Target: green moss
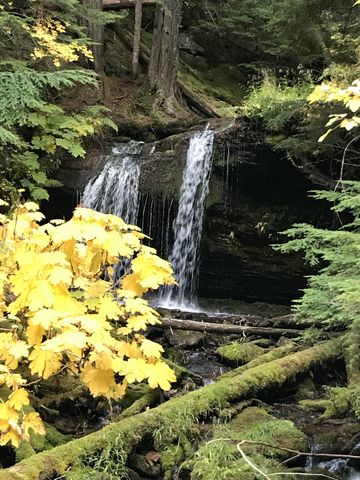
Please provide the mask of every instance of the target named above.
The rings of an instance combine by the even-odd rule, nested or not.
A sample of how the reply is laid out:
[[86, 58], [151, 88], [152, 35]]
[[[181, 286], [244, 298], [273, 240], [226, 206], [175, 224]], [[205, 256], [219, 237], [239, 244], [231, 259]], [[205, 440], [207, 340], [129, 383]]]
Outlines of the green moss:
[[281, 358], [297, 349], [297, 347], [295, 343], [291, 341], [287, 341], [283, 346], [275, 348], [266, 353], [263, 354], [246, 364], [230, 371], [225, 373], [218, 377], [218, 381], [224, 378], [230, 378], [238, 375], [243, 372], [250, 369], [270, 362]]
[[29, 442], [21, 442], [20, 446], [19, 447], [16, 451], [16, 463], [21, 461], [30, 457], [36, 453], [34, 449]]
[[66, 480], [112, 480], [112, 477], [104, 472], [98, 472], [95, 470], [89, 467], [82, 467], [80, 468], [73, 469], [73, 470], [66, 474]]
[[31, 433], [30, 434], [30, 443], [32, 447], [36, 452], [40, 452], [44, 450], [45, 445], [46, 437], [42, 435]]
[[[214, 427], [214, 438], [206, 444], [202, 445], [193, 458], [184, 463], [191, 471], [191, 480], [235, 480], [240, 479], [254, 480], [258, 478], [256, 473], [244, 459], [236, 446], [241, 440], [251, 440], [255, 442], [266, 443], [276, 446], [284, 446], [296, 449], [302, 449], [307, 447], [307, 437], [297, 429], [290, 421], [278, 419], [272, 416], [264, 409], [256, 407], [248, 407], [227, 424]], [[275, 448], [258, 445], [244, 444], [241, 448], [250, 461], [266, 473], [274, 473], [278, 471], [287, 471], [279, 462], [290, 454]]]
[[[276, 446], [284, 446], [301, 451], [307, 448], [307, 436], [294, 426], [290, 420], [279, 419], [272, 416], [264, 409], [257, 407], [249, 407], [238, 415], [225, 426], [225, 430], [229, 429], [233, 432], [232, 438], [251, 440], [262, 443], [267, 443]], [[275, 448], [263, 447], [256, 446], [254, 450], [268, 456], [282, 458], [287, 457], [288, 453]], [[224, 427], [219, 427], [220, 430]]]
[[175, 467], [179, 466], [183, 460], [185, 455], [184, 456], [184, 451], [181, 445], [172, 445], [169, 446], [161, 452], [161, 456], [160, 460], [162, 468], [164, 472], [164, 480], [172, 480], [174, 477], [174, 471]]
[[228, 363], [238, 365], [247, 363], [252, 360], [258, 357], [264, 353], [264, 348], [257, 345], [253, 342], [236, 342], [229, 345], [225, 345], [218, 348], [216, 352], [222, 359]]
[[72, 439], [69, 435], [65, 435], [61, 433], [54, 427], [52, 425], [46, 424], [46, 440], [50, 445], [54, 447], [65, 443]]
[[330, 404], [329, 400], [323, 399], [318, 400], [304, 399], [299, 402], [300, 407], [306, 411], [313, 412], [324, 412], [329, 408]]
[[356, 410], [356, 405], [358, 405], [359, 399], [359, 389], [341, 387], [328, 388], [328, 406], [326, 410], [323, 415], [324, 418], [341, 417], [345, 416]]
[[148, 385], [144, 383], [140, 383], [138, 384], [132, 384], [127, 387], [125, 396], [124, 397], [121, 402], [123, 409], [127, 409], [129, 407], [136, 401], [142, 397], [150, 391], [150, 389]]
[[304, 399], [308, 399], [314, 396], [315, 392], [315, 386], [313, 380], [309, 377], [307, 377], [304, 381], [299, 384], [296, 395], [297, 399], [301, 400]]
[[240, 109], [237, 105], [239, 104], [235, 99], [228, 96], [229, 90], [226, 93], [226, 89], [220, 82], [216, 85], [211, 83], [204, 74], [188, 66], [183, 67], [179, 73], [180, 79], [197, 95], [198, 95], [203, 102], [218, 113], [224, 118], [232, 118], [238, 115]]

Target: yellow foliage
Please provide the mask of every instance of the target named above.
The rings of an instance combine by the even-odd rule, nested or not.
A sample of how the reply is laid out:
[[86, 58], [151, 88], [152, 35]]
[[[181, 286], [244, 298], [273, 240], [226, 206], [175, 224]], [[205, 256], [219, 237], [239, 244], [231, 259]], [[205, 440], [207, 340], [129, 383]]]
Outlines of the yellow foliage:
[[[40, 226], [38, 222], [44, 220], [35, 203], [27, 202], [16, 209], [11, 218], [0, 217], [0, 312], [10, 330], [0, 333], [0, 384], [12, 389], [10, 395], [0, 406], [0, 444], [12, 443], [16, 448], [20, 441], [29, 439], [29, 428], [40, 434], [45, 433], [41, 419], [35, 411], [26, 415], [23, 409], [29, 402], [26, 368], [33, 375], [46, 379], [55, 374], [79, 376], [94, 396], [102, 395], [110, 399], [118, 399], [123, 396], [128, 383], [147, 381], [152, 389], [158, 387], [168, 390], [175, 379], [174, 373], [161, 358], [162, 347], [144, 337], [142, 332], [149, 326], [159, 322], [158, 314], [141, 296], [149, 290], [174, 283], [170, 264], [156, 256], [156, 251], [142, 244], [143, 235], [137, 227], [126, 225], [122, 219], [83, 208], [77, 208], [69, 222], [54, 221]], [[129, 274], [115, 283], [112, 279], [113, 266], [121, 256], [130, 259]], [[20, 363], [23, 377], [17, 370]]]
[[360, 79], [353, 81], [352, 85], [346, 88], [341, 88], [334, 84], [330, 83], [324, 83], [316, 87], [308, 98], [310, 103], [321, 102], [327, 103], [334, 102], [342, 103], [351, 113], [347, 114], [333, 114], [329, 116], [329, 120], [326, 126], [330, 128], [320, 137], [318, 141], [321, 142], [336, 128], [343, 128], [349, 131], [356, 127], [360, 127], [360, 116], [355, 115], [360, 109]]
[[61, 40], [61, 35], [66, 33], [66, 24], [48, 17], [37, 21], [37, 22], [30, 27], [26, 25], [23, 26], [30, 34], [32, 38], [36, 41], [38, 46], [35, 47], [32, 56], [35, 59], [41, 59], [49, 56], [56, 67], [60, 67], [62, 62], [69, 63], [75, 62], [79, 60], [79, 55], [81, 54], [90, 59], [92, 59], [92, 53], [88, 47], [75, 40], [68, 43]]

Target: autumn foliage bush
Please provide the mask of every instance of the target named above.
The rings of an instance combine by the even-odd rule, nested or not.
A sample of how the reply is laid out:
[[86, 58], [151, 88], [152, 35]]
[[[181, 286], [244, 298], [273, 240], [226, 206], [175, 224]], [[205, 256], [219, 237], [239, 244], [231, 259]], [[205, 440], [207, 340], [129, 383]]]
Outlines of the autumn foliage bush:
[[[77, 207], [71, 220], [67, 222], [56, 220], [40, 225], [44, 218], [35, 203], [28, 202], [19, 206], [10, 216], [0, 215], [0, 383], [6, 393], [0, 406], [0, 445], [11, 442], [16, 448], [20, 441], [29, 439], [29, 429], [44, 435], [45, 431], [39, 413], [25, 408], [30, 403], [29, 392], [32, 384], [55, 375], [67, 375], [78, 376], [94, 396], [104, 396], [110, 399], [121, 399], [129, 383], [146, 381], [151, 388], [159, 387], [167, 391], [175, 378], [174, 373], [161, 358], [162, 347], [143, 336], [146, 328], [159, 322], [158, 314], [142, 296], [150, 290], [155, 290], [161, 285], [174, 283], [169, 263], [159, 258], [155, 250], [142, 244], [144, 235], [137, 227], [128, 225], [120, 218]], [[127, 273], [114, 283], [114, 265], [128, 258]]]

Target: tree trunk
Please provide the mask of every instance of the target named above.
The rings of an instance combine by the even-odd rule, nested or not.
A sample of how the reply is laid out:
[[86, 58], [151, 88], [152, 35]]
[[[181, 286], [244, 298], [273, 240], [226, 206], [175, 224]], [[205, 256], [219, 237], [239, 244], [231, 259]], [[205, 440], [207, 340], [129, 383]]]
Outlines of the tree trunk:
[[157, 428], [170, 429], [175, 438], [180, 430], [184, 436], [191, 430], [196, 418], [203, 418], [235, 401], [249, 397], [268, 389], [278, 388], [289, 380], [294, 380], [297, 375], [305, 372], [317, 364], [336, 359], [341, 355], [342, 341], [338, 339], [306, 349], [249, 369], [245, 371], [240, 371], [237, 376], [221, 378], [216, 382], [200, 389], [172, 399], [152, 409], [109, 425], [94, 433], [60, 446], [33, 456], [8, 469], [0, 470], [0, 480], [36, 480], [50, 478], [65, 474], [74, 464], [78, 463], [81, 469], [81, 460], [84, 456], [95, 458], [105, 449], [118, 444], [121, 440], [122, 453], [125, 457], [142, 439], [146, 435], [152, 435]]
[[153, 40], [149, 68], [149, 76], [150, 86], [153, 92], [157, 94], [156, 108], [161, 108], [168, 113], [174, 113], [174, 106], [176, 103], [176, 80], [179, 57], [178, 41], [179, 39], [179, 29], [181, 21], [182, 4], [182, 0], [164, 0], [158, 3], [155, 16], [155, 22]]
[[[94, 61], [94, 68], [96, 72], [100, 75], [102, 75], [104, 71], [104, 53], [103, 49], [104, 35], [104, 29], [101, 20], [95, 21], [90, 18], [87, 18], [85, 24], [87, 29], [87, 33], [89, 37], [94, 43], [91, 48], [93, 53]], [[103, 0], [82, 0], [83, 6], [93, 9], [95, 14], [95, 10], [102, 11], [103, 9]]]
[[134, 32], [133, 49], [132, 70], [132, 74], [134, 79], [138, 76], [139, 60], [140, 46], [141, 38], [142, 14], [142, 0], [136, 0], [135, 9], [135, 21]]

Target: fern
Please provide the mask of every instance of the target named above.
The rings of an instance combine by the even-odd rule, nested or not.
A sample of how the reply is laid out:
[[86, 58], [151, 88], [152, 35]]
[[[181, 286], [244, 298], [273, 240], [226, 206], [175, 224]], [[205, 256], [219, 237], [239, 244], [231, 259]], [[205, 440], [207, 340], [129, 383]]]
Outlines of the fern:
[[34, 110], [43, 109], [45, 105], [43, 98], [46, 92], [45, 88], [52, 88], [59, 90], [63, 87], [70, 87], [77, 83], [86, 84], [97, 84], [96, 76], [94, 72], [83, 70], [59, 70], [56, 72], [41, 72], [28, 68], [16, 68], [14, 71], [0, 72], [0, 123], [9, 126], [14, 124], [25, 125], [27, 122], [29, 110]]
[[303, 251], [309, 264], [321, 266], [318, 274], [309, 277], [308, 284], [301, 299], [295, 302], [295, 309], [301, 319], [312, 320], [315, 326], [326, 332], [346, 329], [346, 338], [345, 349], [349, 380], [360, 379], [360, 354], [359, 350], [360, 336], [360, 193], [360, 181], [353, 182], [344, 182], [344, 189], [340, 192], [329, 192], [319, 191], [312, 193], [316, 199], [329, 201], [333, 204], [331, 209], [338, 214], [342, 213], [350, 220], [337, 230], [319, 229], [307, 224], [298, 224], [284, 232], [291, 240], [284, 245], [278, 245], [274, 247], [282, 252]]

